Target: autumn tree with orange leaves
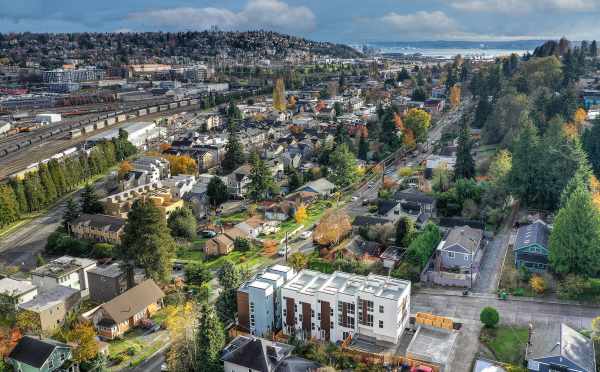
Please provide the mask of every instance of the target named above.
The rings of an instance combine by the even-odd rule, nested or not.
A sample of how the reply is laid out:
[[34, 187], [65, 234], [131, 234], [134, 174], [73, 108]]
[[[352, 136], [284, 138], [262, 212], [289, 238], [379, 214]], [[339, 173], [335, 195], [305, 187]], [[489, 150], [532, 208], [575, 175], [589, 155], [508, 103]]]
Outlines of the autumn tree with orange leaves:
[[118, 171], [118, 178], [121, 179], [126, 174], [132, 171], [133, 170], [133, 166], [132, 165], [129, 161], [126, 160], [121, 163], [121, 164]]
[[350, 218], [345, 212], [339, 211], [333, 211], [326, 213], [315, 229], [313, 235], [313, 241], [317, 244], [323, 246], [330, 246], [338, 244], [342, 239], [348, 235], [352, 228]]
[[458, 85], [454, 85], [450, 90], [450, 103], [453, 108], [454, 108], [458, 107], [461, 101], [461, 87]]
[[172, 175], [187, 174], [195, 174], [197, 170], [197, 164], [195, 160], [188, 155], [165, 155], [164, 158], [169, 162]]
[[277, 253], [278, 243], [277, 241], [269, 239], [267, 239], [263, 241], [263, 255], [268, 256], [273, 256]]
[[22, 334], [18, 327], [14, 327], [9, 330], [4, 328], [0, 329], [0, 356], [5, 357], [9, 354], [19, 341], [22, 337]]

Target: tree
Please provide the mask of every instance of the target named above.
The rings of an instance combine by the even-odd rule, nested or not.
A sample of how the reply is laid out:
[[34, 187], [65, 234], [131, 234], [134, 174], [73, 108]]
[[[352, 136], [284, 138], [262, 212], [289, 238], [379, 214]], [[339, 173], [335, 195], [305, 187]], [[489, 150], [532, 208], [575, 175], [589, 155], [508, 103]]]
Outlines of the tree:
[[489, 328], [493, 328], [498, 324], [500, 319], [498, 311], [494, 308], [490, 307], [486, 307], [481, 311], [480, 316], [480, 320], [484, 325], [485, 327]]
[[297, 271], [304, 269], [307, 265], [308, 263], [308, 258], [307, 256], [300, 252], [295, 252], [290, 256], [288, 260], [288, 264]]
[[420, 109], [410, 109], [406, 115], [404, 119], [404, 123], [406, 127], [412, 131], [418, 143], [426, 140], [427, 135], [427, 131], [431, 124], [431, 115], [425, 111]]
[[416, 265], [422, 270], [438, 245], [442, 238], [441, 232], [437, 226], [429, 222], [425, 227], [410, 243], [408, 246], [406, 254], [410, 262]]
[[592, 321], [592, 336], [595, 338], [599, 338], [600, 336], [600, 316], [596, 316]]
[[266, 239], [263, 242], [263, 255], [270, 257], [276, 254], [278, 246], [278, 242], [276, 240]]
[[529, 98], [524, 94], [519, 94], [515, 92], [507, 92], [500, 97], [494, 105], [492, 111], [484, 125], [482, 131], [482, 136], [484, 143], [493, 144], [499, 143], [505, 146], [510, 145], [515, 137], [519, 134], [520, 130], [530, 122], [529, 117]]
[[104, 207], [100, 202], [97, 194], [93, 185], [87, 183], [82, 192], [80, 204], [81, 204], [81, 212], [88, 214], [98, 214], [104, 212]]
[[185, 266], [185, 275], [186, 283], [189, 284], [199, 286], [210, 281], [212, 278], [212, 274], [208, 268], [204, 265], [200, 264], [189, 264]]
[[118, 178], [121, 179], [125, 176], [123, 175], [125, 175], [133, 170], [133, 168], [132, 164], [128, 161], [125, 160], [120, 164], [118, 172]]
[[14, 192], [18, 207], [19, 214], [27, 213], [29, 210], [23, 182], [15, 178], [11, 178], [8, 183]]
[[237, 237], [234, 241], [234, 249], [241, 252], [246, 252], [246, 251], [250, 250], [251, 246], [250, 242], [247, 238]]
[[600, 119], [596, 119], [593, 123], [592, 127], [585, 130], [582, 137], [582, 144], [584, 149], [587, 154], [589, 160], [593, 170], [596, 177], [600, 177]]
[[345, 143], [336, 148], [330, 156], [330, 162], [331, 172], [329, 178], [334, 184], [340, 187], [345, 187], [354, 183], [358, 178], [356, 158]]
[[233, 262], [226, 260], [223, 265], [219, 270], [217, 276], [222, 289], [222, 291], [218, 299], [216, 304], [219, 316], [222, 321], [230, 321], [234, 319], [237, 311], [237, 303], [236, 296], [237, 290], [244, 280], [242, 273]]
[[227, 186], [224, 183], [220, 177], [214, 176], [216, 177], [212, 177], [207, 186], [207, 194], [210, 204], [215, 208], [221, 204], [228, 200], [229, 195]]
[[352, 229], [351, 225], [350, 218], [347, 214], [341, 211], [330, 211], [325, 214], [316, 227], [313, 233], [313, 241], [319, 245], [324, 246], [329, 246], [338, 244]]
[[170, 170], [172, 175], [177, 175], [181, 174], [192, 175], [197, 172], [197, 165], [196, 161], [188, 155], [164, 155], [165, 159], [169, 162], [170, 166]]
[[292, 173], [289, 178], [288, 187], [289, 191], [292, 192], [294, 191], [304, 184], [303, 175], [299, 172], [297, 170], [293, 170]]
[[233, 101], [230, 101], [226, 112], [227, 118], [229, 119], [229, 123], [242, 119], [242, 113]]
[[54, 201], [58, 196], [56, 187], [49, 172], [47, 165], [43, 163], [39, 163], [38, 173], [40, 178], [41, 184], [45, 192], [45, 198], [47, 202]]
[[0, 186], [0, 227], [5, 226], [9, 224], [18, 220], [20, 214], [19, 211], [19, 207], [17, 199], [13, 190], [10, 186], [5, 184]]
[[184, 238], [190, 240], [196, 239], [197, 226], [197, 222], [190, 208], [186, 207], [182, 207], [172, 212], [168, 217], [167, 224], [173, 236]]
[[454, 108], [458, 107], [460, 105], [461, 97], [461, 89], [459, 85], [454, 85], [450, 90], [450, 98], [449, 96], [451, 106]]
[[286, 102], [284, 82], [282, 78], [278, 78], [276, 81], [275, 86], [273, 90], [273, 108], [278, 111], [281, 112], [285, 111], [287, 107]]
[[361, 135], [359, 140], [358, 151], [358, 158], [362, 160], [367, 161], [368, 160], [369, 144], [366, 136]]
[[589, 50], [589, 54], [592, 58], [596, 58], [598, 54], [598, 51], [596, 39], [595, 41], [594, 39], [590, 45]]
[[294, 218], [296, 223], [298, 224], [302, 224], [308, 217], [307, 210], [306, 206], [302, 203], [300, 204], [299, 204], [294, 214]]
[[63, 226], [68, 232], [68, 225], [79, 217], [80, 213], [79, 208], [75, 201], [71, 198], [67, 200], [67, 203], [65, 211], [63, 215]]
[[454, 172], [455, 179], [466, 178], [475, 178], [475, 162], [471, 154], [472, 143], [470, 137], [469, 130], [465, 121], [461, 126], [460, 133], [458, 140], [458, 144], [456, 162]]
[[407, 217], [402, 217], [404, 218], [399, 219], [396, 225], [395, 244], [400, 247], [407, 247], [410, 243], [415, 233], [415, 228], [414, 223], [411, 219]]
[[122, 239], [122, 254], [124, 259], [129, 266], [134, 265], [144, 268], [145, 274], [156, 281], [165, 282], [170, 279], [171, 269], [171, 260], [174, 256], [176, 246], [168, 228], [164, 217], [159, 209], [150, 200], [136, 200], [128, 213], [127, 221], [124, 228], [124, 233]]
[[530, 280], [530, 285], [533, 290], [538, 294], [542, 294], [546, 291], [547, 287], [547, 284], [542, 276], [538, 275], [532, 275], [531, 279]]
[[522, 129], [513, 146], [512, 168], [509, 174], [509, 182], [512, 192], [521, 198], [521, 200], [527, 203], [532, 201], [537, 191], [539, 179], [537, 176], [540, 168], [538, 165], [540, 160], [539, 155], [539, 137], [536, 129], [530, 122]]
[[93, 325], [89, 322], [78, 322], [68, 333], [66, 338], [67, 342], [76, 344], [76, 345], [73, 351], [73, 360], [79, 363], [90, 361], [98, 356], [98, 343], [96, 339], [96, 333]]
[[196, 333], [196, 342], [197, 360], [196, 364], [199, 372], [214, 372], [223, 371], [223, 367], [220, 360], [221, 351], [225, 345], [225, 332], [222, 324], [212, 306], [204, 305], [200, 313], [200, 317]]
[[22, 309], [17, 312], [15, 322], [16, 320], [16, 326], [22, 331], [31, 333], [36, 334], [41, 334], [42, 330], [41, 329], [41, 322], [40, 318], [38, 314], [34, 312], [29, 310]]
[[250, 198], [255, 201], [263, 200], [267, 198], [273, 189], [274, 185], [274, 180], [270, 170], [262, 159], [261, 159], [255, 151], [251, 157], [251, 162], [252, 168], [249, 175], [250, 181], [248, 192]]
[[226, 152], [222, 161], [222, 167], [224, 171], [228, 173], [231, 172], [244, 163], [245, 159], [242, 145], [239, 141], [237, 135], [237, 125], [233, 122], [228, 123], [228, 142], [226, 146]]
[[580, 185], [569, 197], [564, 207], [560, 209], [554, 223], [554, 227], [550, 237], [549, 248], [549, 260], [551, 265], [556, 272], [562, 274], [574, 273], [589, 277], [598, 277], [600, 273], [600, 253], [597, 248], [600, 244], [600, 211], [593, 203], [591, 193]]

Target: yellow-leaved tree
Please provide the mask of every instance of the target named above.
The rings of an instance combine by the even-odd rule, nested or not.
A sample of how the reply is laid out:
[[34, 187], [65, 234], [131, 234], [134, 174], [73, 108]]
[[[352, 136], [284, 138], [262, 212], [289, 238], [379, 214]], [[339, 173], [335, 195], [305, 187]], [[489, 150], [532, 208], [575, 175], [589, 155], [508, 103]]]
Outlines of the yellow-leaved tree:
[[278, 111], [282, 112], [286, 110], [287, 104], [285, 94], [285, 89], [284, 82], [282, 78], [278, 78], [276, 81], [275, 86], [273, 90], [273, 108]]
[[547, 289], [547, 285], [543, 277], [539, 275], [533, 275], [530, 280], [530, 285], [533, 290], [537, 293], [539, 294], [543, 294], [546, 290]]
[[308, 218], [307, 210], [306, 206], [302, 203], [297, 207], [294, 217], [296, 223], [301, 224]]
[[350, 218], [347, 214], [341, 211], [332, 211], [325, 214], [315, 229], [313, 235], [313, 241], [322, 246], [330, 246], [339, 243], [352, 229]]
[[98, 343], [96, 339], [96, 333], [93, 326], [90, 322], [84, 321], [86, 322], [78, 322], [68, 333], [66, 338], [69, 343], [74, 343], [76, 346], [73, 351], [73, 359], [79, 363], [92, 360], [98, 355]]
[[194, 159], [187, 155], [165, 155], [164, 157], [169, 161], [171, 173], [172, 175], [187, 174], [195, 174], [197, 170], [197, 164]]
[[133, 166], [132, 165], [129, 161], [126, 160], [121, 163], [118, 171], [118, 175], [119, 179], [120, 179], [126, 174], [132, 171], [133, 170]]
[[453, 108], [457, 108], [461, 101], [461, 88], [459, 85], [455, 85], [450, 88], [450, 103]]

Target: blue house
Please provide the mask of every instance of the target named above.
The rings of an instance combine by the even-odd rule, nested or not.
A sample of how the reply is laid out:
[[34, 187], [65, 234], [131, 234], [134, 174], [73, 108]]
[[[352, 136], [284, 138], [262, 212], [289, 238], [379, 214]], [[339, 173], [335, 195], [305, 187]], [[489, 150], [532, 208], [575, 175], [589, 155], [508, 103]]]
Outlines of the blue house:
[[517, 268], [524, 267], [533, 272], [543, 272], [547, 269], [548, 263], [548, 244], [550, 233], [550, 228], [542, 220], [538, 220], [533, 223], [519, 228], [513, 249], [515, 260], [515, 264]]
[[7, 358], [8, 363], [12, 365], [15, 371], [30, 372], [75, 372], [79, 371], [78, 365], [72, 362], [72, 350], [69, 345], [50, 339], [41, 339], [30, 336], [24, 336], [10, 353]]
[[543, 372], [550, 372], [554, 371], [567, 372], [596, 372], [595, 353], [593, 341], [565, 324], [551, 323], [531, 330], [531, 343], [527, 346], [526, 353], [528, 371]]

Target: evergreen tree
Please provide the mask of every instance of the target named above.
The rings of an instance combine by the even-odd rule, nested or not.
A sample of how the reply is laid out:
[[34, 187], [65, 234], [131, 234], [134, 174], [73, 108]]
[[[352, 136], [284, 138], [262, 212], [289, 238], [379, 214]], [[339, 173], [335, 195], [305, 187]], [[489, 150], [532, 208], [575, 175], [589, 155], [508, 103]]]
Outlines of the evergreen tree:
[[242, 145], [239, 141], [237, 134], [237, 125], [233, 122], [228, 123], [228, 142], [226, 146], [226, 152], [222, 161], [222, 167], [225, 172], [230, 173], [243, 164], [244, 164], [245, 158]]
[[294, 170], [290, 176], [289, 178], [288, 187], [290, 192], [292, 192], [297, 189], [304, 184], [303, 177], [303, 175], [299, 172], [295, 170]]
[[520, 198], [522, 202], [531, 204], [538, 189], [539, 156], [540, 151], [539, 138], [536, 128], [530, 123], [522, 129], [513, 146], [513, 156], [512, 167], [509, 176], [509, 183], [512, 192]]
[[63, 226], [68, 232], [68, 224], [72, 222], [78, 218], [80, 214], [79, 207], [75, 201], [74, 202], [73, 198], [69, 198], [67, 202], [65, 211], [63, 215]]
[[472, 125], [476, 128], [482, 128], [493, 109], [492, 105], [489, 101], [488, 97], [482, 97], [479, 101], [476, 108], [474, 121]]
[[56, 193], [60, 196], [64, 195], [68, 190], [68, 188], [65, 180], [64, 169], [63, 163], [59, 163], [57, 159], [52, 159], [48, 164], [48, 169], [53, 182], [56, 188]]
[[573, 193], [573, 192], [579, 188], [583, 188], [591, 192], [591, 188], [590, 181], [593, 173], [588, 163], [584, 162], [577, 170], [562, 192], [561, 197], [561, 202], [560, 204], [561, 208], [565, 206], [569, 198]]
[[224, 264], [218, 272], [218, 279], [221, 286], [222, 290], [218, 299], [216, 305], [220, 319], [224, 322], [227, 322], [233, 320], [237, 311], [236, 292], [244, 279], [242, 274], [232, 261], [226, 260]]
[[220, 360], [221, 352], [225, 345], [226, 338], [224, 328], [212, 306], [204, 305], [200, 313], [200, 318], [198, 323], [198, 327], [196, 331], [196, 353], [197, 357], [196, 364], [199, 372], [216, 372], [223, 371], [223, 366]]
[[395, 244], [400, 247], [407, 247], [410, 243], [410, 241], [415, 232], [414, 222], [408, 217], [404, 217], [399, 219], [396, 225]]
[[250, 180], [249, 189], [249, 197], [255, 201], [263, 200], [268, 197], [273, 188], [274, 184], [273, 176], [271, 174], [270, 170], [265, 163], [259, 156], [258, 153], [254, 152], [251, 157], [251, 162], [252, 168], [249, 176]]
[[358, 178], [356, 157], [354, 155], [344, 143], [334, 150], [330, 157], [331, 172], [329, 176], [330, 180], [339, 187], [345, 187], [354, 183]]
[[210, 205], [211, 205], [215, 208], [221, 204], [228, 200], [228, 188], [220, 178], [215, 176], [216, 177], [212, 177], [207, 186], [207, 194], [209, 201]]
[[229, 120], [229, 122], [234, 122], [242, 119], [242, 114], [238, 107], [237, 107], [233, 101], [230, 101], [226, 113]]
[[565, 205], [559, 212], [555, 221], [549, 244], [549, 256], [550, 264], [557, 273], [564, 274], [572, 273], [589, 277], [598, 277], [600, 273], [600, 229], [600, 212], [593, 202], [591, 193], [583, 187], [579, 186], [570, 196]]
[[463, 122], [458, 140], [458, 145], [456, 162], [454, 172], [455, 179], [467, 178], [466, 179], [475, 177], [475, 163], [471, 153], [472, 143], [470, 137], [469, 130], [466, 121]]
[[81, 202], [81, 209], [82, 213], [91, 214], [99, 214], [104, 212], [104, 207], [100, 202], [97, 194], [93, 185], [87, 183], [82, 192], [81, 199], [80, 204]]
[[358, 148], [358, 158], [362, 160], [367, 161], [368, 159], [369, 145], [368, 141], [365, 136], [360, 135], [360, 138]]
[[168, 218], [167, 223], [172, 235], [178, 237], [184, 238], [190, 240], [196, 239], [197, 222], [190, 208], [186, 207], [182, 207], [174, 211], [170, 214]]
[[595, 174], [597, 178], [600, 178], [600, 119], [596, 119], [593, 123], [592, 127], [585, 130], [582, 137], [582, 141], [583, 147], [588, 157], [590, 163]]
[[144, 268], [146, 276], [160, 282], [167, 282], [170, 280], [171, 268], [171, 260], [174, 256], [176, 247], [174, 240], [171, 236], [164, 217], [160, 210], [151, 201], [137, 200], [133, 204], [128, 214], [127, 221], [125, 225], [122, 241], [122, 252], [124, 260], [131, 266], [131, 264]]

